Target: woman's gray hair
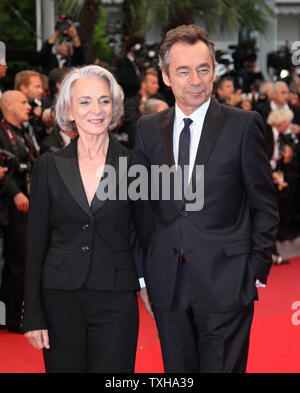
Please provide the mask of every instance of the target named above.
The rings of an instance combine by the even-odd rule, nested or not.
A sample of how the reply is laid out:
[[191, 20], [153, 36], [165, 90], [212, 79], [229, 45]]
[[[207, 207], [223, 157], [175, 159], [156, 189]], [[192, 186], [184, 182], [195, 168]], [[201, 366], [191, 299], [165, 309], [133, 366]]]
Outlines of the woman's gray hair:
[[115, 78], [108, 70], [96, 65], [89, 65], [78, 68], [74, 68], [62, 82], [56, 102], [55, 107], [55, 111], [56, 121], [61, 129], [64, 131], [77, 131], [75, 123], [69, 119], [72, 102], [71, 102], [74, 85], [76, 81], [82, 78], [96, 77], [108, 83], [112, 98], [112, 120], [108, 128], [110, 130], [115, 129], [124, 113], [123, 101], [124, 99], [124, 94], [122, 89], [117, 82]]

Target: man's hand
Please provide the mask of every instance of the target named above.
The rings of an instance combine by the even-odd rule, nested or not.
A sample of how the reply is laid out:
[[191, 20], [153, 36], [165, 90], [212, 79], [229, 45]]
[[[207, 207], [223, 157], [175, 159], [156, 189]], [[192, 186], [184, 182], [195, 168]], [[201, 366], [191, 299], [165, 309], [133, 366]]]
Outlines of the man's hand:
[[282, 172], [280, 171], [276, 171], [272, 173], [273, 182], [278, 185], [278, 186], [280, 189], [285, 188], [288, 186], [288, 183], [284, 181], [284, 176]]
[[24, 334], [24, 335], [32, 346], [35, 348], [39, 350], [45, 348], [45, 349], [49, 349], [50, 348], [49, 341], [48, 330], [32, 330], [34, 331], [29, 331]]
[[140, 290], [140, 298], [141, 298], [146, 309], [146, 310], [153, 319], [154, 317], [154, 316], [149, 299], [146, 287], [145, 287]]
[[299, 134], [300, 132], [300, 125], [296, 124], [292, 124], [291, 127], [292, 132], [295, 134]]
[[42, 113], [42, 107], [40, 106], [36, 106], [33, 110], [33, 112], [36, 116], [41, 117]]
[[8, 170], [8, 168], [6, 167], [1, 167], [0, 165], [0, 181], [2, 179], [5, 174]]
[[13, 199], [15, 205], [17, 209], [18, 210], [24, 213], [28, 213], [27, 212], [29, 208], [29, 201], [27, 197], [21, 192], [17, 194], [16, 194], [14, 198]]
[[242, 100], [242, 94], [240, 90], [237, 91], [231, 95], [228, 101], [227, 102], [228, 105], [235, 106], [239, 104]]
[[290, 163], [292, 160], [294, 151], [293, 150], [290, 146], [286, 145], [285, 145], [281, 154], [283, 158], [283, 162], [286, 164]]
[[69, 19], [68, 21], [70, 25], [70, 26], [68, 30], [68, 34], [71, 38], [73, 42], [74, 47], [78, 47], [81, 46], [81, 42], [76, 28]]

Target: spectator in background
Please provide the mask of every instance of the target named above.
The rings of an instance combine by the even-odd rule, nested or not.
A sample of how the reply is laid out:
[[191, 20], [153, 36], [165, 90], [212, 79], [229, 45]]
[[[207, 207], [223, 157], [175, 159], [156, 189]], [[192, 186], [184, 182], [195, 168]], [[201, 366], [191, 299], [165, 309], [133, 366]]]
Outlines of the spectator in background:
[[117, 68], [116, 71], [117, 78], [124, 92], [125, 98], [136, 97], [140, 88], [140, 81], [139, 56], [140, 52], [142, 48], [142, 44], [141, 40], [137, 39], [130, 39], [126, 45], [126, 50], [125, 55], [119, 58], [116, 65]]
[[289, 91], [288, 85], [282, 81], [278, 81], [273, 84], [270, 92], [271, 100], [266, 101], [265, 103], [256, 109], [256, 110], [260, 112], [262, 116], [265, 123], [266, 123], [269, 113], [273, 110], [283, 110], [290, 109], [294, 112], [294, 124], [300, 124], [300, 112], [299, 108], [294, 107], [290, 108], [289, 104], [288, 104], [290, 96]]
[[300, 105], [300, 100], [299, 95], [300, 93], [295, 92], [297, 91], [291, 90], [290, 91], [289, 100], [288, 102], [289, 106], [294, 107], [299, 107]]
[[156, 98], [149, 98], [145, 103], [143, 107], [143, 114], [150, 114], [159, 112], [169, 108], [169, 105], [164, 101], [160, 99]]
[[64, 67], [62, 68], [56, 68], [51, 71], [49, 75], [48, 82], [49, 89], [48, 104], [43, 111], [42, 115], [42, 119], [45, 125], [46, 133], [48, 135], [53, 131], [55, 118], [54, 113], [54, 109], [53, 107], [56, 96], [60, 88], [62, 81], [69, 72], [70, 72], [71, 68], [69, 67]]
[[237, 106], [241, 103], [242, 99], [241, 91], [239, 90], [235, 92], [234, 84], [233, 79], [229, 76], [225, 76], [221, 78], [220, 78], [216, 85], [215, 90], [217, 100], [221, 103], [224, 103], [231, 106]]
[[[60, 68], [70, 66], [78, 66], [83, 65], [84, 61], [84, 57], [83, 50], [79, 36], [76, 28], [69, 19], [69, 28], [62, 37], [60, 32], [57, 27], [54, 33], [44, 44], [40, 52], [40, 59], [44, 74], [49, 74], [50, 71], [55, 68]], [[52, 50], [54, 45], [54, 51]]]
[[14, 84], [14, 89], [19, 90], [24, 93], [28, 100], [31, 106], [31, 110], [28, 125], [28, 131], [29, 135], [33, 141], [37, 152], [39, 151], [39, 146], [42, 140], [46, 135], [45, 131], [45, 127], [42, 118], [42, 97], [44, 93], [43, 83], [41, 77], [40, 73], [30, 70], [25, 70], [20, 72], [15, 75]]
[[159, 85], [159, 81], [157, 73], [153, 71], [147, 71], [141, 76], [140, 83], [140, 88], [139, 93], [137, 99], [139, 104], [142, 105], [146, 102], [148, 98], [158, 93], [160, 87]]
[[63, 80], [70, 72], [72, 68], [66, 67], [61, 68], [56, 68], [51, 71], [49, 75], [49, 87], [50, 93], [51, 107], [45, 109], [43, 113], [43, 120], [46, 126], [47, 134], [48, 134], [41, 143], [41, 153], [49, 152], [53, 152], [65, 147], [77, 136], [77, 132], [71, 131], [64, 131], [60, 129], [58, 125], [55, 121], [55, 115], [54, 106], [57, 94], [58, 94]]
[[259, 93], [265, 95], [266, 95], [266, 100], [271, 101], [272, 97], [272, 93], [271, 93], [273, 86], [273, 82], [268, 81], [264, 81], [260, 83], [259, 88]]
[[0, 99], [1, 97], [4, 89], [3, 89], [1, 81], [4, 77], [5, 78], [7, 70], [7, 66], [5, 58], [1, 58], [0, 61]]
[[269, 154], [270, 162], [273, 172], [273, 179], [276, 186], [279, 205], [280, 221], [277, 237], [279, 241], [289, 240], [293, 238], [293, 211], [296, 193], [298, 164], [296, 152], [300, 148], [298, 137], [292, 131], [291, 125], [294, 115], [290, 109], [276, 109], [271, 111], [267, 119], [267, 127], [270, 127], [270, 131], [273, 135], [272, 145], [269, 145]]
[[24, 293], [24, 275], [26, 252], [27, 218], [27, 213], [29, 205], [29, 193], [31, 169], [36, 158], [36, 153], [31, 140], [23, 126], [24, 122], [28, 121], [29, 117], [30, 109], [27, 98], [21, 91], [6, 91], [1, 98], [1, 110], [3, 114], [3, 118], [0, 123], [0, 148], [6, 150], [14, 157], [12, 166], [2, 180], [3, 191], [1, 194], [1, 214], [2, 218], [6, 216], [6, 223], [2, 226], [4, 238], [3, 255], [5, 260], [1, 288], [1, 297], [6, 306], [6, 323], [9, 331], [18, 332], [20, 328], [22, 305]]

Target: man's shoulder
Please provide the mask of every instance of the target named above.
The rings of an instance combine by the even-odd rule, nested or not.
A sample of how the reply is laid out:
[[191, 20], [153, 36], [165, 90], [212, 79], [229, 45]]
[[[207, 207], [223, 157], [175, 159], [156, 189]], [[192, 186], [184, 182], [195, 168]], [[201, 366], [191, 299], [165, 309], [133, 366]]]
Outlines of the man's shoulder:
[[223, 114], [226, 118], [226, 116], [235, 118], [238, 126], [239, 119], [243, 120], [252, 119], [261, 119], [261, 115], [255, 110], [247, 110], [240, 108], [218, 103], [219, 106], [222, 107]]

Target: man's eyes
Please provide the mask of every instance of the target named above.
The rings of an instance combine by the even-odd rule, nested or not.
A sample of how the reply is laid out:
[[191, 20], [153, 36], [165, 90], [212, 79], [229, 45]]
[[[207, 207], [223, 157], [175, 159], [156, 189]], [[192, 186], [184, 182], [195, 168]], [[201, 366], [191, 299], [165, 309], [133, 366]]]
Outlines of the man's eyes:
[[[210, 69], [207, 67], [202, 67], [204, 68], [200, 68], [197, 70], [197, 74], [205, 74], [209, 73]], [[186, 76], [190, 75], [191, 72], [188, 70], [182, 70], [178, 72], [178, 75], [183, 77]]]

